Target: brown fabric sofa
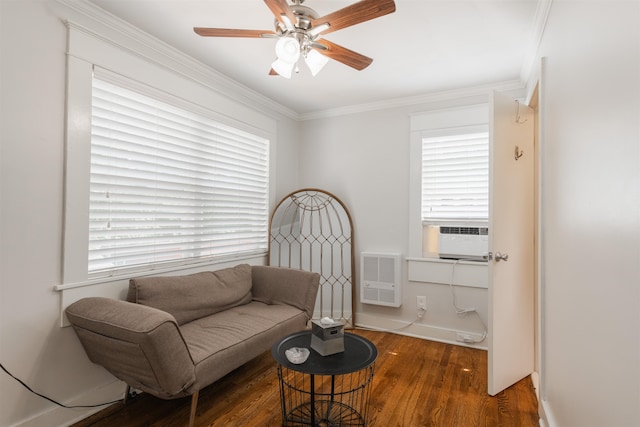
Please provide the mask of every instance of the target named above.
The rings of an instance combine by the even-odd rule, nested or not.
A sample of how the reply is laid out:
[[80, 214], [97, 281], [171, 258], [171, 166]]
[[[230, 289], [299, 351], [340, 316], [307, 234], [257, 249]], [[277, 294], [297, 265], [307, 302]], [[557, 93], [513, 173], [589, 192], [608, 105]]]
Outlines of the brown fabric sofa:
[[193, 425], [199, 390], [212, 383], [243, 364], [270, 349], [273, 344], [286, 335], [305, 329], [312, 315], [319, 283], [319, 274], [286, 268], [242, 264], [232, 268], [181, 276], [151, 277], [131, 279], [127, 301], [96, 297], [82, 299], [66, 307], [66, 313], [90, 360], [102, 366], [125, 383], [131, 388], [138, 389], [164, 399], [171, 399], [191, 395], [192, 401], [189, 426]]

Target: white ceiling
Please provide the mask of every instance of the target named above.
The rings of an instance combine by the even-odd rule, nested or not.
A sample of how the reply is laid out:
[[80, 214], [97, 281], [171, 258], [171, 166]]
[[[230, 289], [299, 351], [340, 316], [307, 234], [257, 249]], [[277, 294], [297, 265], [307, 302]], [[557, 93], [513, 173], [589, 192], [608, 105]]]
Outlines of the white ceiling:
[[[274, 16], [262, 0], [90, 0], [91, 2], [237, 81], [300, 114], [384, 101], [500, 82], [522, 80], [526, 75], [540, 32], [539, 5], [543, 0], [396, 0], [396, 11], [388, 15], [328, 34], [326, 39], [375, 59], [364, 71], [358, 71], [333, 60], [314, 78], [302, 63], [299, 73], [288, 80], [278, 76], [269, 76], [270, 64], [275, 58], [275, 39], [229, 38], [200, 37], [193, 32], [193, 26], [205, 27], [273, 30]], [[356, 0], [307, 0], [304, 5], [315, 9], [321, 16], [350, 5]]]

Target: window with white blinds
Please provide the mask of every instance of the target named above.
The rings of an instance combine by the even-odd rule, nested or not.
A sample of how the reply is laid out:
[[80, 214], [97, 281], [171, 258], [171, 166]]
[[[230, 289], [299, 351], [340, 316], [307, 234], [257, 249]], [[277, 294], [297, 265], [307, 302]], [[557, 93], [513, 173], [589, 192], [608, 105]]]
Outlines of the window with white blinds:
[[422, 202], [421, 207], [422, 221], [439, 222], [437, 221], [478, 220], [486, 221], [488, 217], [488, 178], [489, 174], [488, 141], [488, 132], [475, 132], [442, 136], [422, 137]]
[[91, 159], [88, 270], [92, 276], [111, 275], [119, 271], [159, 264], [196, 262], [206, 257], [253, 253], [267, 250], [269, 185], [269, 140], [218, 122], [159, 100], [94, 77], [92, 97]]

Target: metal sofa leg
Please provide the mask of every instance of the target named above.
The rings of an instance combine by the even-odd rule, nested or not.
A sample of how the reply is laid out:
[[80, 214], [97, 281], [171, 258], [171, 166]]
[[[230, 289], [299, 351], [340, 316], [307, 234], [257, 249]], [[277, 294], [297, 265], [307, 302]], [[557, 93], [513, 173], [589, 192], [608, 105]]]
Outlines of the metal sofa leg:
[[199, 394], [199, 390], [197, 390], [192, 394], [191, 409], [190, 414], [189, 427], [193, 427], [194, 425]]

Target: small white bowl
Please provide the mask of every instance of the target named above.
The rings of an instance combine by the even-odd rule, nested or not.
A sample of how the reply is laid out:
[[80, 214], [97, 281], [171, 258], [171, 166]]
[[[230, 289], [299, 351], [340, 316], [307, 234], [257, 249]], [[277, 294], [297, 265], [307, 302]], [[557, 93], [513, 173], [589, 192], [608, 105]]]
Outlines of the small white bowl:
[[308, 359], [310, 352], [307, 348], [293, 347], [285, 351], [285, 355], [290, 362], [294, 364], [302, 364]]

